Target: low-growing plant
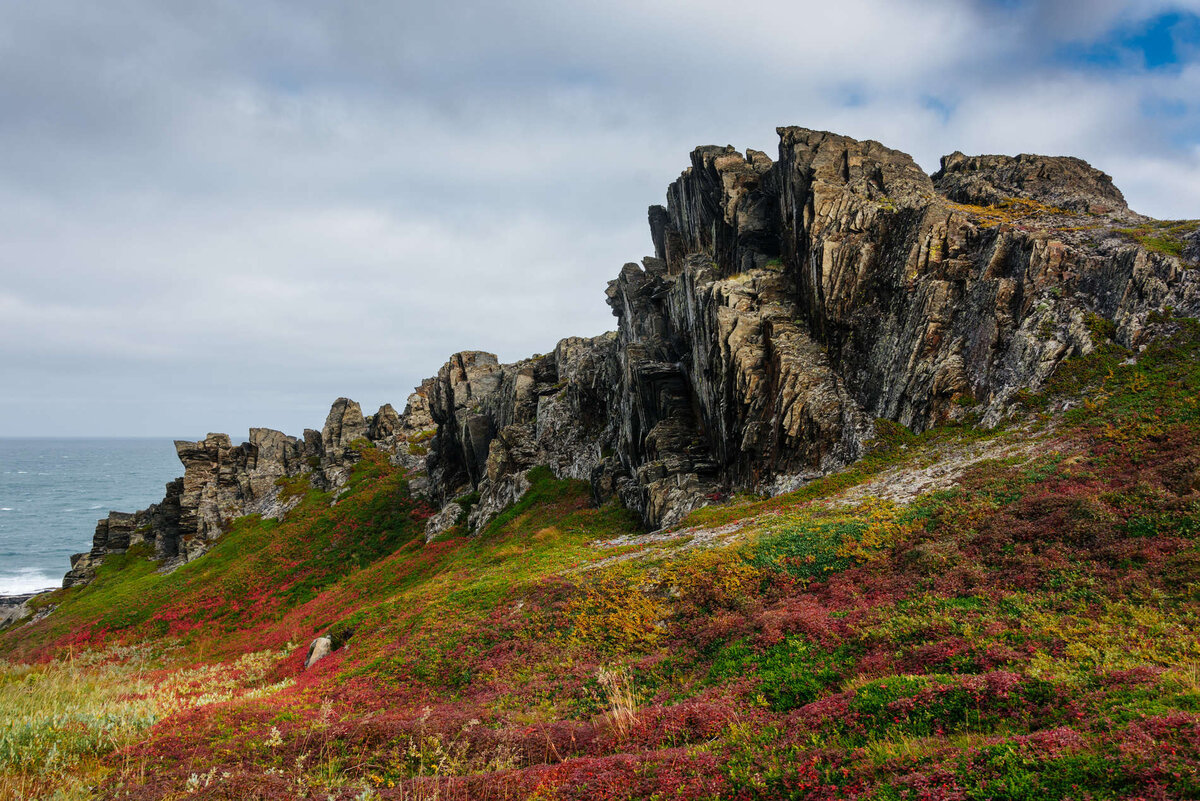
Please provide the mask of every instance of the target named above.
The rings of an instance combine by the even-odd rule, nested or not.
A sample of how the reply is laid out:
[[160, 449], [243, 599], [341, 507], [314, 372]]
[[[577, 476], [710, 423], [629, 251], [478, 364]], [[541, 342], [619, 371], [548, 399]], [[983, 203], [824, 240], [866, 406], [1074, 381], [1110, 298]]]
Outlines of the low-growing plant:
[[829, 651], [815, 645], [802, 635], [790, 635], [778, 644], [762, 649], [757, 649], [744, 639], [725, 645], [714, 658], [709, 674], [709, 680], [726, 680], [754, 675], [760, 682], [758, 691], [773, 711], [784, 712], [798, 708], [814, 701], [828, 689], [850, 675], [854, 663], [850, 655], [851, 647], [844, 645]]

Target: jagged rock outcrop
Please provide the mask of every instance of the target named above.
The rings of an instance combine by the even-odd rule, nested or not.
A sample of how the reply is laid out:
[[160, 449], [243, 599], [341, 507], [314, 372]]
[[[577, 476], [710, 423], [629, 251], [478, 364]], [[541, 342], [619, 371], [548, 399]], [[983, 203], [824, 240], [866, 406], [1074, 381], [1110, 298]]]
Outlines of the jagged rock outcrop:
[[400, 416], [390, 403], [383, 405], [371, 419], [369, 427], [366, 433], [367, 438], [372, 441], [382, 441], [395, 436], [404, 427]]
[[[617, 383], [615, 355], [616, 335], [606, 334], [591, 339], [569, 338], [559, 342], [553, 353], [502, 366], [494, 355], [475, 351], [456, 354], [443, 366], [430, 389], [430, 414], [438, 430], [431, 442], [428, 473], [437, 501], [447, 502], [476, 489], [480, 498], [469, 513], [468, 526], [476, 530], [523, 493], [529, 484], [524, 474], [535, 465], [547, 465], [558, 477], [589, 479], [616, 444], [612, 413]], [[427, 536], [435, 536], [440, 522], [430, 521]]]
[[63, 586], [71, 586], [86, 583], [94, 576], [95, 571], [109, 553], [123, 553], [133, 544], [142, 541], [138, 515], [111, 511], [108, 516], [98, 521], [93, 538], [93, 546], [90, 552], [72, 555], [71, 560], [71, 569], [65, 576]]
[[1183, 247], [1181, 255], [1184, 261], [1194, 263], [1200, 263], [1200, 225], [1189, 234], [1184, 236]]
[[449, 501], [442, 507], [441, 511], [429, 518], [426, 525], [425, 532], [426, 542], [431, 542], [440, 535], [451, 529], [461, 521], [466, 511], [463, 506], [454, 501]]
[[1194, 224], [1160, 223], [1131, 211], [1109, 176], [1076, 158], [948, 155], [930, 177], [907, 154], [870, 142], [803, 128], [779, 128], [779, 155], [702, 146], [648, 217], [654, 255], [624, 266], [606, 290], [618, 331], [595, 337], [563, 339], [552, 352], [509, 364], [482, 350], [458, 353], [410, 396], [403, 414], [386, 405], [369, 418], [351, 400], [337, 400], [322, 431], [306, 431], [300, 440], [263, 428], [237, 447], [221, 434], [178, 446], [186, 471], [160, 504], [133, 516], [101, 521], [92, 552], [78, 557], [68, 581], [85, 581], [105, 554], [145, 539], [164, 560], [195, 558], [238, 513], [279, 514], [277, 479], [309, 470], [323, 488], [343, 482], [364, 438], [414, 472], [412, 487], [443, 507], [427, 526], [430, 539], [460, 524], [477, 532], [529, 488], [529, 469], [544, 465], [559, 477], [590, 480], [597, 502], [617, 497], [652, 526], [674, 524], [691, 510], [734, 490], [780, 492], [859, 457], [879, 417], [919, 430], [971, 414], [990, 425], [1006, 417], [1019, 390], [1039, 387], [1066, 357], [1091, 351], [1096, 329], [1112, 330], [1123, 345], [1135, 347], [1150, 335], [1151, 313], [1169, 306], [1182, 315], [1200, 315], [1200, 231]]
[[1023, 154], [1018, 156], [986, 155], [969, 157], [959, 151], [941, 158], [941, 168], [933, 177], [939, 191], [947, 198], [960, 203], [986, 206], [1002, 204], [1016, 198], [1030, 199], [1051, 206], [1078, 212], [1102, 214], [1128, 211], [1124, 197], [1109, 176], [1080, 159], [1072, 157], [1051, 157]]
[[772, 265], [723, 277], [716, 265], [703, 254], [685, 259], [677, 276], [663, 272], [663, 261], [647, 258], [644, 272], [629, 264], [609, 289], [610, 303], [620, 321], [622, 381], [619, 454], [636, 480], [621, 496], [653, 522], [673, 522], [706, 497], [730, 486], [766, 487], [781, 475], [805, 475], [847, 462], [858, 455], [860, 436], [870, 425], [853, 403], [821, 347], [798, 321], [795, 281]]
[[29, 602], [38, 597], [41, 593], [36, 592], [14, 595], [0, 596], [0, 631], [20, 622], [24, 625], [30, 625], [37, 622], [47, 616], [56, 608], [58, 604], [48, 604], [35, 609], [30, 607]]
[[282, 499], [280, 479], [308, 473], [313, 486], [328, 490], [342, 485], [360, 456], [354, 445], [364, 440], [388, 452], [394, 461], [416, 471], [424, 471], [424, 458], [409, 451], [409, 433], [419, 430], [428, 432], [432, 426], [424, 403], [415, 392], [408, 407], [416, 411], [401, 417], [387, 404], [374, 415], [364, 418], [359, 404], [343, 397], [334, 402], [322, 431], [307, 430], [300, 439], [269, 428], [251, 428], [248, 441], [235, 446], [226, 434], [211, 434], [198, 442], [178, 441], [174, 444], [185, 475], [167, 484], [163, 501], [133, 514], [113, 512], [97, 523], [91, 551], [72, 556], [71, 569], [64, 578], [64, 587], [88, 583], [109, 553], [122, 553], [138, 543], [152, 544], [155, 558], [168, 569], [201, 556], [236, 517], [251, 514], [277, 519], [297, 503], [299, 498]]
[[367, 438], [368, 424], [361, 411], [359, 404], [346, 398], [339, 398], [332, 406], [322, 431], [323, 452], [331, 459], [337, 460], [353, 442]]
[[[693, 508], [732, 489], [781, 490], [857, 458], [878, 417], [918, 430], [971, 413], [991, 425], [1006, 416], [1018, 391], [1040, 386], [1064, 358], [1092, 349], [1091, 315], [1113, 322], [1120, 342], [1136, 346], [1146, 334], [1147, 314], [1168, 305], [1187, 315], [1200, 311], [1194, 260], [1200, 256], [1200, 234], [1185, 233], [1180, 258], [1139, 244], [1130, 227], [1154, 223], [1130, 210], [1109, 176], [1076, 158], [947, 155], [937, 175], [929, 176], [907, 155], [879, 144], [801, 128], [780, 128], [779, 159], [726, 147], [698, 147], [689, 168], [668, 188], [667, 203], [648, 212], [655, 255], [624, 267], [607, 292], [619, 329], [612, 341], [589, 340], [586, 371], [565, 380], [565, 404], [547, 424], [553, 402], [533, 404], [530, 398], [556, 398], [564, 365], [545, 356], [505, 366], [486, 354], [459, 354], [439, 373], [432, 481], [442, 501], [477, 487], [483, 499], [512, 496], [512, 482], [535, 464], [547, 464], [560, 475], [590, 475], [599, 500], [616, 494], [651, 525], [672, 524]], [[484, 523], [497, 502], [474, 508], [471, 521]], [[593, 387], [581, 405], [581, 387]]]
[[342, 484], [348, 476], [350, 468], [357, 459], [357, 454], [353, 449], [353, 443], [366, 440], [369, 426], [358, 403], [345, 398], [339, 398], [333, 405], [321, 433], [322, 453], [324, 460], [322, 470], [327, 484], [334, 486]]

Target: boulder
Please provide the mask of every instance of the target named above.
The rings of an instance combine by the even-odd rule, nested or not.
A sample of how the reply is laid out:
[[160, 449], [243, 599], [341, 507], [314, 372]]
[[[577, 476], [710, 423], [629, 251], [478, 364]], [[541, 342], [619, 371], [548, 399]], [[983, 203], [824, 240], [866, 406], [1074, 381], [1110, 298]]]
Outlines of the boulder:
[[314, 639], [310, 644], [304, 664], [304, 669], [308, 669], [313, 665], [330, 654], [333, 650], [333, 643], [331, 638], [327, 636], [322, 636]]

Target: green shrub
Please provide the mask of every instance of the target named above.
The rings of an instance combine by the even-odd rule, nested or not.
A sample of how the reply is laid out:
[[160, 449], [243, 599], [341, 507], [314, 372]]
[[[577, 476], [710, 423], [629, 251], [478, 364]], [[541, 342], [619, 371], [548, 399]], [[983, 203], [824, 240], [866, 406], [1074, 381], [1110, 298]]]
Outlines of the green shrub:
[[753, 673], [761, 679], [761, 693], [772, 710], [779, 712], [789, 711], [814, 701], [828, 688], [838, 682], [848, 674], [853, 664], [848, 646], [841, 646], [831, 652], [823, 650], [800, 635], [789, 635], [784, 641], [761, 652], [755, 651], [745, 640], [738, 640], [723, 647], [716, 656], [709, 672], [709, 679], [713, 681], [740, 677]]

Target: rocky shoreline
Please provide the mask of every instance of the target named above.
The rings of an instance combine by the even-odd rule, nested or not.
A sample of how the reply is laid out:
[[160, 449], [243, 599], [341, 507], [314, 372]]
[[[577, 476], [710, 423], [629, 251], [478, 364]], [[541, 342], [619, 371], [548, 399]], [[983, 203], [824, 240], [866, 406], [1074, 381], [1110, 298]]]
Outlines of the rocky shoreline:
[[4, 629], [16, 622], [28, 617], [32, 612], [27, 605], [29, 601], [39, 596], [57, 589], [52, 587], [28, 593], [8, 595], [0, 595], [0, 629]]

